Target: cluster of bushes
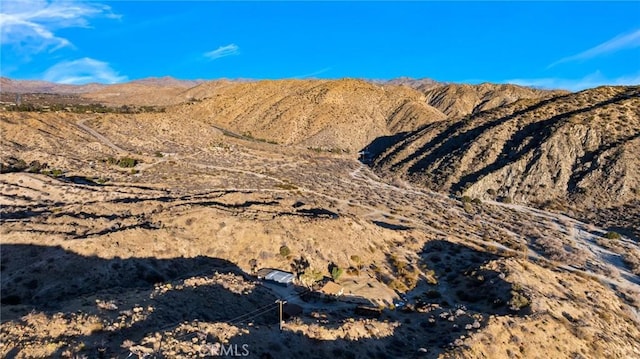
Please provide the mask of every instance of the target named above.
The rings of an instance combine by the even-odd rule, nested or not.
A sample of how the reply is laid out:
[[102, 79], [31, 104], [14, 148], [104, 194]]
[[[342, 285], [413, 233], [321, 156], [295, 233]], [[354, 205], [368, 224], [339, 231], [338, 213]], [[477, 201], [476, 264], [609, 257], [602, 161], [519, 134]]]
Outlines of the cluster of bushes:
[[461, 202], [464, 203], [469, 203], [477, 205], [483, 204], [482, 203], [481, 199], [477, 198], [473, 198], [473, 199], [469, 196], [466, 195], [461, 198]]
[[397, 279], [396, 279], [390, 283], [390, 287], [403, 292], [416, 286], [420, 273], [418, 269], [413, 266], [411, 266], [406, 262], [398, 258], [394, 254], [389, 257], [390, 264], [393, 266]]
[[329, 153], [340, 154], [344, 153], [347, 154], [351, 153], [349, 149], [331, 148], [325, 148], [311, 147], [307, 147], [307, 149], [313, 151], [317, 153], [327, 152]]
[[314, 268], [308, 268], [301, 274], [299, 278], [302, 283], [308, 285], [312, 285], [317, 282], [322, 280], [324, 277], [323, 273], [319, 270]]
[[23, 159], [19, 159], [14, 157], [11, 157], [1, 163], [0, 164], [0, 173], [21, 172], [38, 173], [54, 177], [59, 177], [63, 175], [63, 171], [59, 169], [52, 168], [51, 169], [47, 163], [40, 163], [39, 161], [35, 160], [27, 164]]
[[525, 295], [522, 287], [518, 284], [513, 284], [511, 292], [511, 298], [508, 303], [510, 309], [514, 311], [519, 311], [529, 307], [531, 303], [529, 298]]
[[603, 236], [608, 239], [617, 240], [621, 238], [621, 235], [618, 233], [614, 231], [609, 231]]
[[278, 142], [271, 140], [261, 138], [257, 138], [253, 136], [251, 132], [246, 132], [242, 133], [242, 136], [248, 139], [253, 141], [267, 143], [274, 144], [278, 144]]
[[463, 203], [463, 207], [466, 213], [473, 213], [473, 205], [481, 205], [482, 203], [481, 199], [477, 198], [473, 198], [473, 199], [469, 196], [465, 195], [460, 198], [461, 202]]
[[116, 165], [123, 168], [132, 168], [136, 166], [140, 161], [134, 158], [128, 157], [122, 157], [119, 159], [117, 159], [113, 157], [109, 157], [103, 161], [111, 165]]
[[343, 273], [343, 269], [337, 266], [338, 265], [333, 265], [331, 269], [331, 275], [334, 281], [336, 281], [341, 277]]
[[77, 183], [88, 184], [105, 184], [109, 179], [107, 178], [91, 178], [76, 176], [66, 177], [62, 169], [56, 168], [52, 168], [46, 163], [40, 163], [39, 161], [35, 160], [27, 164], [24, 160], [11, 157], [0, 163], [0, 173], [20, 172], [37, 173], [56, 178], [65, 177], [64, 180], [70, 180]]
[[42, 164], [38, 161], [33, 161], [28, 164], [22, 159], [17, 158], [13, 157], [10, 157], [0, 163], [0, 173], [20, 172], [24, 172], [39, 173], [43, 169], [48, 168], [47, 164]]
[[125, 114], [152, 113], [165, 112], [165, 108], [154, 106], [135, 106], [123, 105], [119, 107], [109, 107], [102, 104], [55, 104], [47, 105], [28, 103], [23, 104], [7, 106], [5, 110], [19, 112], [39, 112], [62, 111], [76, 113], [112, 113]]

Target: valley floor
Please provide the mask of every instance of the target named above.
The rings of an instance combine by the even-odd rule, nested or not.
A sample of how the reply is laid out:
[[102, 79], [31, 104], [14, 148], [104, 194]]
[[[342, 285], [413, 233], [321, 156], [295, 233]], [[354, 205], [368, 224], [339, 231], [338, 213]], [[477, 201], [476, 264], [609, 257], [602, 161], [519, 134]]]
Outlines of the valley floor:
[[[224, 134], [220, 130], [200, 123], [163, 132], [172, 120], [113, 115], [105, 118], [82, 115], [50, 118], [40, 130], [17, 132], [27, 123], [41, 121], [28, 114], [4, 119], [3, 152], [29, 163], [35, 160], [49, 163], [48, 173], [17, 172], [0, 174], [2, 294], [0, 352], [3, 357], [193, 357], [232, 349], [256, 357], [364, 358], [409, 357], [640, 357], [640, 278], [631, 264], [640, 252], [638, 243], [628, 238], [605, 239], [605, 230], [559, 214], [521, 206], [485, 201], [471, 204], [397, 180], [385, 181], [351, 156], [291, 146], [282, 146]], [[356, 304], [314, 300], [298, 294], [310, 291], [303, 283], [284, 290], [271, 287], [252, 275], [255, 266], [331, 276], [331, 265], [344, 270], [336, 282], [350, 295], [366, 298], [380, 313], [379, 317], [356, 313]], [[286, 319], [282, 331], [278, 328], [278, 298], [303, 306], [303, 314]], [[130, 168], [118, 167], [117, 160], [131, 157], [139, 162]]]

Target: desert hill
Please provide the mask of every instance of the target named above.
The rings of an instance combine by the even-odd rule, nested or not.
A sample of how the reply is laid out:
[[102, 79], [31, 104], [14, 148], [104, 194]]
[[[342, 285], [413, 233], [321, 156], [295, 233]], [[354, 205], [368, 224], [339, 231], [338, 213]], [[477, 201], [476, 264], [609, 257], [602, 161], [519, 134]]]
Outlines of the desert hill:
[[[8, 83], [3, 89], [3, 95], [31, 90], [47, 92], [61, 89], [61, 94], [73, 93], [75, 102], [97, 103], [115, 107], [126, 105], [143, 106], [168, 106], [167, 112], [176, 116], [179, 121], [182, 117], [201, 118], [212, 124], [238, 133], [267, 141], [313, 148], [328, 151], [347, 151], [353, 154], [377, 137], [415, 129], [425, 124], [447, 117], [436, 109], [426, 104], [424, 96], [420, 92], [405, 86], [393, 85], [377, 85], [361, 80], [335, 80], [245, 81], [218, 80], [199, 83], [169, 79], [151, 79], [111, 85], [101, 85], [95, 89], [90, 86], [71, 86], [42, 83], [37, 87], [27, 82], [4, 79]], [[23, 104], [30, 98], [40, 99], [45, 96], [24, 95]], [[47, 97], [46, 102], [59, 102]], [[2, 96], [12, 101], [14, 96]], [[62, 101], [71, 100], [63, 96]]]
[[590, 211], [595, 208], [614, 208], [640, 199], [640, 87], [603, 87], [542, 100], [520, 100], [513, 104], [468, 116], [460, 120], [440, 121], [408, 134], [391, 147], [379, 154], [374, 161], [376, 169], [392, 175], [398, 175], [437, 191], [457, 193], [484, 199], [507, 199], [536, 206], [553, 205], [568, 206]]
[[459, 84], [448, 84], [439, 86], [435, 86], [429, 83], [420, 85], [415, 88], [425, 93], [427, 103], [443, 112], [450, 118], [455, 118], [488, 110], [516, 102], [521, 99], [534, 99], [547, 97], [568, 93], [565, 91], [559, 91], [541, 90], [509, 84], [495, 84], [485, 83], [477, 85]]
[[170, 77], [163, 77], [161, 78], [150, 78], [128, 82], [126, 83], [109, 85], [83, 92], [81, 96], [90, 101], [116, 106], [121, 105], [154, 106], [162, 106], [180, 103], [189, 100], [180, 95], [187, 90], [202, 83], [203, 81], [178, 80]]
[[89, 103], [99, 103], [112, 106], [130, 105], [143, 106], [150, 106], [167, 105], [185, 102], [185, 98], [179, 96], [182, 92], [203, 82], [199, 80], [179, 80], [171, 77], [149, 78], [131, 81], [126, 83], [109, 85], [94, 83], [82, 85], [70, 85], [53, 83], [44, 81], [14, 80], [4, 77], [0, 79], [0, 91], [4, 94], [32, 94], [73, 95]]
[[428, 79], [416, 80], [401, 78], [388, 81], [366, 81], [350, 79], [331, 80], [245, 81], [217, 80], [213, 81], [183, 81], [169, 78], [139, 80], [121, 84], [75, 86], [3, 79], [3, 92], [46, 92], [73, 93], [89, 103], [98, 103], [114, 106], [130, 105], [139, 106], [178, 106], [172, 111], [182, 116], [206, 118], [211, 124], [267, 141], [335, 151], [348, 151], [354, 154], [376, 138], [414, 130], [432, 122], [486, 110], [514, 102], [522, 98], [539, 98], [552, 96], [561, 92], [536, 90], [512, 85], [455, 85], [441, 84]]
[[0, 77], [0, 90], [4, 93], [46, 93], [69, 94], [76, 94], [96, 91], [109, 85], [100, 84], [72, 85], [59, 84], [45, 81], [31, 80], [15, 80], [4, 77]]
[[185, 112], [191, 116], [206, 119], [212, 123], [240, 133], [249, 133], [255, 137], [283, 144], [292, 144], [329, 149], [346, 150], [354, 153], [376, 137], [415, 129], [423, 125], [446, 118], [441, 112], [426, 104], [424, 96], [417, 91], [403, 86], [379, 86], [360, 80], [343, 79], [334, 81], [317, 80], [260, 81], [247, 83], [203, 84], [187, 91], [203, 97], [201, 88], [206, 88], [208, 93], [202, 101], [191, 106]]
[[198, 85], [204, 80], [179, 80], [168, 76], [157, 78], [147, 78], [138, 80], [134, 80], [123, 84], [117, 84], [109, 85], [107, 84], [93, 83], [82, 85], [60, 84], [46, 81], [34, 80], [15, 80], [4, 77], [0, 77], [0, 90], [3, 92], [18, 93], [32, 93], [73, 94], [90, 93], [111, 87], [116, 88], [128, 85], [140, 85], [160, 87], [167, 87], [190, 88]]
[[427, 78], [416, 79], [407, 77], [401, 77], [388, 80], [369, 80], [375, 84], [388, 85], [401, 85], [416, 89], [421, 89], [425, 90], [433, 87], [442, 86], [443, 84], [431, 79]]
[[[0, 357], [152, 357], [189, 358], [207, 354], [218, 345], [248, 345], [249, 357], [424, 358], [637, 357], [640, 353], [640, 247], [633, 237], [553, 211], [489, 200], [469, 201], [449, 194], [461, 179], [457, 169], [483, 160], [468, 148], [496, 156], [498, 165], [506, 164], [512, 176], [528, 182], [526, 165], [518, 162], [537, 146], [552, 154], [545, 166], [552, 166], [560, 156], [589, 159], [586, 151], [594, 152], [594, 165], [580, 168], [620, 175], [599, 178], [603, 194], [587, 190], [565, 198], [585, 207], [591, 197], [598, 208], [629, 220], [629, 212], [605, 207], [596, 199], [603, 198], [629, 206], [634, 204], [612, 195], [633, 188], [634, 169], [626, 151], [638, 138], [623, 142], [637, 130], [637, 88], [605, 88], [541, 99], [525, 99], [460, 119], [450, 118], [426, 104], [425, 94], [406, 86], [377, 85], [356, 80], [314, 81], [209, 82], [175, 92], [187, 101], [145, 113], [110, 113], [0, 110], [0, 250], [1, 290]], [[376, 156], [373, 169], [357, 160], [355, 152], [323, 151], [315, 148], [370, 141], [381, 135], [392, 147]], [[291, 287], [274, 286], [255, 277], [257, 268], [275, 268], [294, 273], [299, 281]], [[409, 173], [410, 166], [436, 166], [443, 157], [438, 192], [424, 186], [424, 172]], [[337, 299], [316, 297], [319, 279], [335, 281], [345, 294]], [[279, 329], [277, 298], [303, 308]], [[520, 183], [505, 175], [506, 190], [520, 191]], [[504, 157], [492, 153], [490, 143], [512, 154]], [[365, 313], [347, 298], [369, 307]], [[423, 151], [436, 153], [421, 163]], [[589, 174], [575, 186], [589, 185]]]

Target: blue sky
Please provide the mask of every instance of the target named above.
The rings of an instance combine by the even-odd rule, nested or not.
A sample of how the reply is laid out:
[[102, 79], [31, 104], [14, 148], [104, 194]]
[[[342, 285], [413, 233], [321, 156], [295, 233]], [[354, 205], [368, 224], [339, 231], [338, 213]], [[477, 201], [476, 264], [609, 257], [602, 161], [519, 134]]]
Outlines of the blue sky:
[[35, 79], [66, 83], [114, 83], [149, 77], [171, 76], [182, 79], [242, 78], [247, 79], [316, 78], [344, 78], [392, 79], [398, 77], [429, 78], [445, 82], [507, 82], [540, 87], [578, 90], [605, 84], [640, 84], [640, 2], [251, 2], [89, 1], [3, 0], [0, 4], [1, 43], [0, 68], [2, 76], [18, 79]]

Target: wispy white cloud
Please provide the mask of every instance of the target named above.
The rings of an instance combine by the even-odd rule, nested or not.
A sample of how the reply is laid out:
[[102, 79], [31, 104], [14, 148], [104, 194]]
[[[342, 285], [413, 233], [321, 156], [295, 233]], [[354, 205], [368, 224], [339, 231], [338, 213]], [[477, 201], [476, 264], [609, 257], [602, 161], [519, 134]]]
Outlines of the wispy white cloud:
[[224, 57], [234, 55], [238, 55], [239, 53], [239, 47], [234, 44], [230, 44], [225, 46], [221, 46], [215, 50], [211, 51], [205, 53], [204, 56], [205, 57], [211, 60], [213, 60]]
[[327, 67], [313, 72], [301, 75], [293, 76], [289, 78], [294, 79], [299, 79], [310, 78], [321, 74], [332, 70], [332, 68], [331, 67]]
[[19, 45], [23, 51], [40, 52], [48, 49], [50, 53], [64, 47], [72, 47], [71, 41], [56, 34], [57, 30], [73, 27], [89, 27], [89, 18], [99, 17], [119, 18], [119, 15], [114, 14], [109, 6], [93, 2], [83, 2], [76, 0], [66, 0], [62, 1], [52, 0], [19, 0], [17, 1], [3, 1], [2, 7], [0, 11], [0, 41], [1, 45], [10, 44]]
[[128, 77], [119, 75], [119, 73], [112, 69], [108, 63], [85, 57], [77, 60], [60, 62], [46, 70], [43, 76], [44, 80], [57, 83], [66, 84], [83, 84], [95, 82], [100, 83], [106, 83], [111, 84], [126, 81]]
[[548, 89], [563, 89], [571, 91], [580, 91], [588, 88], [592, 88], [605, 85], [640, 85], [640, 72], [624, 76], [613, 78], [608, 78], [598, 71], [581, 78], [576, 79], [554, 78], [517, 79], [513, 79], [502, 81], [504, 83], [508, 83], [526, 86]]
[[602, 55], [620, 51], [618, 50], [640, 47], [640, 28], [634, 31], [629, 33], [619, 35], [603, 43], [577, 54], [563, 58], [549, 65], [548, 68], [564, 63], [589, 59]]

